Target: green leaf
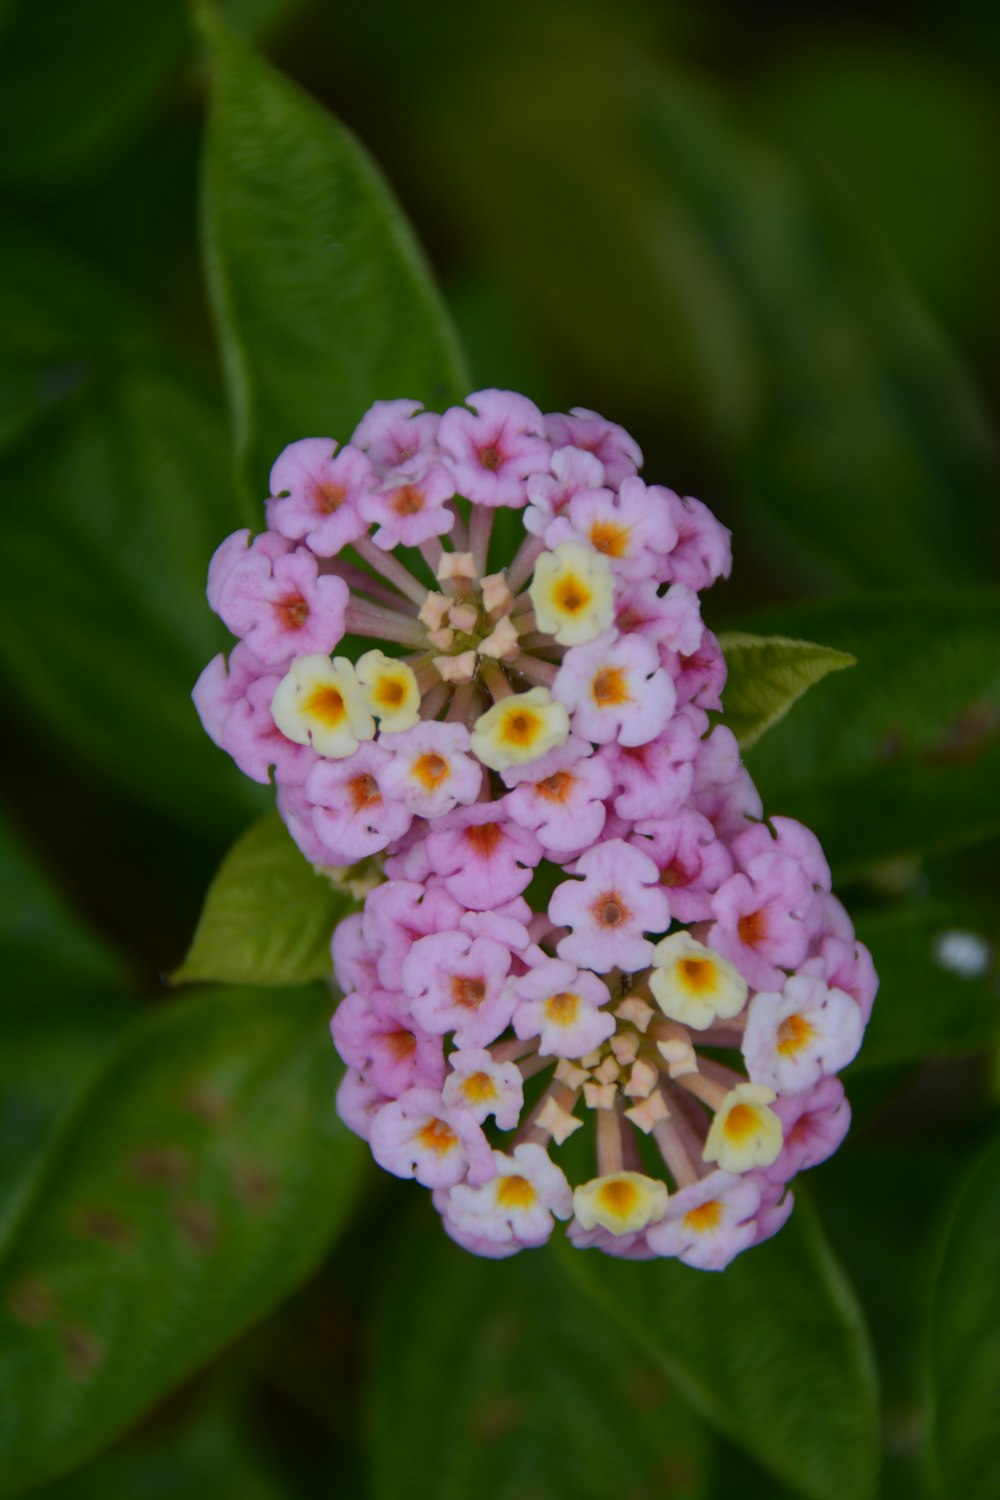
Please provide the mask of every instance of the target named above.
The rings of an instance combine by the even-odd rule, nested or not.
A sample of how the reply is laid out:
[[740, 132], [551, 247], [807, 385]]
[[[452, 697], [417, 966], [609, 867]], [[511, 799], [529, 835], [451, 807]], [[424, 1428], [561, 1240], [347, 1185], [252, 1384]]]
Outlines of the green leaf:
[[856, 659], [844, 652], [805, 641], [776, 636], [765, 638], [738, 632], [725, 632], [718, 637], [726, 659], [728, 674], [724, 697], [724, 721], [733, 732], [743, 749], [748, 749], [771, 727], [780, 720], [806, 691], [830, 672], [856, 665]]
[[189, 953], [172, 978], [174, 983], [197, 982], [267, 985], [298, 984], [325, 977], [331, 973], [330, 941], [338, 920], [358, 907], [348, 892], [334, 886], [327, 876], [315, 873], [294, 844], [280, 816], [275, 812], [263, 816], [240, 838], [226, 856], [210, 888]]
[[808, 1177], [832, 1244], [837, 1248], [868, 1314], [883, 1388], [883, 1470], [880, 1500], [915, 1500], [926, 1495], [927, 1379], [923, 1351], [927, 1294], [939, 1247], [942, 1210], [954, 1195], [954, 1179], [968, 1155], [968, 1122], [939, 1111], [930, 1130], [923, 1119], [912, 1130], [864, 1130], [858, 1118], [857, 1078], [847, 1079], [855, 1123], [844, 1147]]
[[[984, 314], [979, 288], [991, 273], [990, 217], [994, 171], [991, 144], [998, 126], [996, 101], [987, 79], [940, 48], [928, 47], [928, 37], [880, 37], [868, 31], [831, 29], [798, 39], [795, 49], [782, 50], [755, 80], [754, 95], [833, 171], [929, 304], [962, 332], [964, 347], [986, 348], [996, 326]], [[920, 162], [920, 173], [899, 170], [903, 162]]]
[[742, 1255], [718, 1277], [669, 1261], [634, 1263], [580, 1252], [567, 1245], [562, 1256], [566, 1270], [678, 1386], [699, 1413], [807, 1500], [864, 1500], [874, 1494], [876, 1475], [876, 1393], [874, 1368], [866, 1331], [855, 1299], [806, 1204], [800, 1201], [791, 1220], [773, 1240]]
[[33, 1500], [174, 1500], [181, 1494], [185, 1500], [294, 1500], [295, 1491], [276, 1477], [255, 1436], [252, 1423], [236, 1394], [208, 1392], [197, 1389], [197, 1403], [187, 1412], [168, 1411], [139, 1432], [83, 1468], [32, 1491]]
[[941, 1497], [975, 1496], [977, 1500], [996, 1500], [1000, 1495], [1000, 1426], [997, 1421], [997, 1393], [1000, 1388], [1000, 1279], [997, 1275], [997, 1245], [1000, 1238], [1000, 1144], [994, 1144], [966, 1179], [945, 1239], [942, 1257], [934, 1285], [929, 1324], [929, 1341], [932, 1400], [931, 1452]]
[[[946, 343], [851, 212], [850, 206], [797, 164], [791, 142], [774, 143], [744, 111], [729, 108], [690, 80], [651, 74], [637, 93], [640, 118], [667, 201], [675, 201], [737, 309], [754, 387], [743, 431], [731, 431], [733, 475], [748, 501], [746, 515], [768, 529], [788, 557], [832, 584], [976, 583], [993, 576], [984, 539], [996, 531], [995, 445], [984, 407]], [[709, 381], [720, 376], [710, 357], [705, 373]], [[703, 295], [699, 316], [712, 317]]]
[[207, 564], [217, 544], [241, 520], [232, 489], [224, 421], [198, 388], [168, 366], [139, 359], [114, 367], [48, 416], [33, 441], [14, 444], [0, 460], [0, 481], [12, 502], [0, 514], [0, 546], [6, 562], [6, 584], [0, 599], [0, 667], [32, 711], [49, 743], [65, 753], [81, 754], [129, 791], [204, 830], [230, 834], [267, 800], [206, 737], [190, 699], [191, 687], [213, 653], [230, 642], [208, 609], [203, 591]]
[[135, 1013], [135, 1006], [125, 998], [125, 967], [71, 912], [0, 817], [0, 949], [3, 953], [4, 982], [0, 990], [0, 1195], [4, 1215], [12, 1212], [32, 1162], [63, 1110], [84, 1085], [99, 1061], [105, 1057]]
[[770, 611], [747, 620], [749, 630], [834, 640], [860, 663], [852, 673], [833, 677], [820, 693], [812, 694], [748, 754], [747, 763], [761, 791], [766, 810], [798, 817], [818, 834], [839, 879], [890, 859], [959, 847], [1000, 833], [1000, 806], [994, 793], [1000, 777], [1000, 591], [981, 590], [863, 595]]
[[21, 0], [4, 33], [0, 62], [0, 136], [4, 140], [3, 171], [4, 178], [65, 180], [100, 163], [106, 154], [128, 143], [132, 133], [158, 101], [160, 88], [180, 60], [188, 36], [183, 0], [160, 0], [139, 7], [129, 0], [47, 0], [44, 6]]
[[304, 436], [330, 435], [343, 443], [373, 400], [406, 396], [438, 405], [463, 396], [466, 387], [456, 340], [412, 233], [374, 163], [339, 121], [249, 50], [207, 4], [198, 9], [210, 65], [211, 105], [204, 166], [203, 215], [206, 267], [235, 419], [238, 454], [250, 494], [263, 495], [270, 467], [285, 444]]
[[[643, 15], [565, 2], [522, 10], [481, 4], [458, 37], [443, 16], [418, 70], [383, 26], [374, 44], [396, 64], [389, 96], [398, 126], [417, 133], [410, 152], [425, 193], [454, 217], [444, 231], [471, 243], [515, 301], [541, 347], [557, 350], [561, 377], [631, 410], [638, 430], [668, 458], [691, 431], [726, 479], [732, 514], [752, 528], [759, 551], [773, 552], [776, 570], [793, 560], [827, 585], [977, 582], [990, 577], [997, 518], [994, 444], [987, 410], [948, 347], [864, 226], [800, 153], [801, 139], [779, 140], [756, 115], [750, 89], [738, 100], [677, 65], [658, 67], [665, 34], [659, 19], [642, 35]], [[649, 466], [649, 479], [671, 484], [670, 471]]]
[[705, 1440], [702, 1428], [648, 1360], [624, 1347], [613, 1325], [567, 1282], [550, 1252], [526, 1253], [502, 1262], [481, 1259], [456, 1248], [423, 1216], [416, 1231], [400, 1235], [380, 1285], [370, 1397], [369, 1454], [376, 1500], [409, 1500], [418, 1475], [420, 1500], [546, 1500], [550, 1497], [603, 1500], [614, 1495], [697, 1497], [705, 1493]]
[[[913, 904], [889, 912], [858, 917], [856, 932], [872, 951], [879, 976], [879, 992], [854, 1070], [916, 1059], [965, 1055], [1000, 1041], [1000, 987], [992, 941], [965, 912], [943, 903]], [[963, 969], [949, 953], [948, 941], [972, 944], [971, 967]]]
[[0, 1492], [6, 1495], [81, 1463], [290, 1291], [310, 1272], [342, 1224], [352, 1202], [362, 1150], [336, 1118], [334, 1099], [338, 1068], [325, 1030], [330, 998], [323, 990], [219, 991], [165, 1007], [138, 1026], [59, 1133], [30, 1199], [8, 1229], [0, 1251]]

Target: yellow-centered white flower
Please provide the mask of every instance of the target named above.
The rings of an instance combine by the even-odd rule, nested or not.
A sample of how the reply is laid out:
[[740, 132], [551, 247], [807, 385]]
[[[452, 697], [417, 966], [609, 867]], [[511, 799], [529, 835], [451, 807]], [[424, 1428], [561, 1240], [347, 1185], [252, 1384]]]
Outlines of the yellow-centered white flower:
[[610, 565], [605, 557], [581, 542], [565, 542], [548, 552], [543, 552], [536, 561], [533, 580], [529, 590], [538, 630], [553, 636], [558, 643], [568, 646], [580, 645], [592, 640], [611, 627], [614, 620], [614, 576]]
[[783, 1147], [783, 1129], [780, 1119], [768, 1106], [776, 1097], [774, 1091], [762, 1085], [740, 1083], [726, 1095], [712, 1122], [703, 1151], [703, 1159], [707, 1162], [715, 1162], [724, 1172], [743, 1173], [755, 1167], [767, 1167], [777, 1159]]
[[632, 1171], [623, 1171], [595, 1178], [575, 1189], [573, 1197], [574, 1214], [583, 1228], [589, 1230], [599, 1225], [615, 1235], [637, 1232], [664, 1216], [668, 1202], [668, 1191], [663, 1182]]
[[477, 720], [471, 734], [471, 750], [483, 764], [498, 771], [537, 760], [566, 741], [569, 731], [569, 714], [564, 705], [554, 700], [546, 687], [536, 687], [527, 692], [511, 695], [495, 704]]
[[375, 734], [375, 724], [351, 662], [343, 657], [330, 658], [320, 652], [296, 659], [275, 691], [271, 705], [272, 716], [280, 732], [297, 743], [311, 745], [320, 755], [337, 759], [353, 754], [361, 740], [371, 740]]
[[365, 691], [368, 709], [380, 722], [380, 729], [386, 732], [402, 732], [413, 727], [419, 722], [421, 698], [416, 678], [411, 668], [405, 663], [386, 656], [381, 650], [373, 649], [362, 655], [356, 665], [356, 677]]
[[744, 1008], [748, 993], [747, 983], [733, 964], [682, 930], [661, 940], [654, 949], [652, 970], [649, 981], [651, 991], [662, 1011], [670, 1018], [698, 1030], [705, 1030], [717, 1019], [732, 1018]]

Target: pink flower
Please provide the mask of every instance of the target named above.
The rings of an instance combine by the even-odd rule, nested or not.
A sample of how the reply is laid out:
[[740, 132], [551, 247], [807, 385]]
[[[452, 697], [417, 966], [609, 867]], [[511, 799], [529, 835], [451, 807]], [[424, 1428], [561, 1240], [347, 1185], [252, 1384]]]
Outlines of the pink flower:
[[841, 1144], [850, 1126], [851, 1110], [840, 1079], [825, 1076], [812, 1088], [798, 1094], [778, 1097], [773, 1106], [783, 1125], [784, 1141], [782, 1152], [774, 1163], [763, 1171], [766, 1178], [774, 1184], [784, 1184], [800, 1171], [812, 1168], [830, 1157]]
[[476, 804], [471, 807], [457, 809], [442, 819], [427, 840], [427, 857], [432, 869], [442, 877], [446, 889], [471, 910], [485, 910], [518, 896], [530, 884], [533, 869], [542, 857], [542, 847], [535, 835], [511, 822], [506, 814], [505, 800]]
[[616, 597], [616, 627], [623, 633], [638, 632], [667, 652], [690, 656], [698, 650], [704, 633], [698, 595], [683, 584], [673, 584], [664, 596], [659, 593], [659, 582], [655, 579], [645, 579], [625, 586]]
[[315, 805], [313, 819], [317, 834], [329, 850], [331, 863], [348, 864], [380, 851], [407, 831], [413, 816], [404, 805], [384, 795], [380, 777], [390, 757], [376, 744], [363, 744], [347, 759], [335, 761], [320, 759], [310, 773], [306, 785], [306, 793]]
[[335, 457], [336, 443], [326, 437], [296, 441], [285, 449], [272, 468], [270, 479], [271, 496], [266, 508], [268, 523], [275, 531], [295, 541], [304, 541], [317, 557], [332, 557], [363, 534], [366, 524], [358, 509], [358, 500], [375, 482], [375, 472], [368, 458], [356, 448], [346, 446]]
[[761, 1203], [761, 1188], [746, 1178], [715, 1170], [698, 1182], [684, 1188], [669, 1200], [665, 1216], [645, 1231], [649, 1245], [660, 1256], [675, 1256], [683, 1262], [701, 1269], [721, 1271], [742, 1251], [755, 1242], [757, 1231], [756, 1215]]
[[346, 996], [339, 1004], [331, 1022], [331, 1032], [338, 1051], [347, 1064], [358, 1071], [386, 1097], [395, 1098], [414, 1087], [440, 1088], [444, 1078], [445, 1068], [441, 1039], [422, 1030], [406, 1012], [405, 998], [386, 991], [375, 990], [368, 995], [358, 992]]
[[827, 891], [831, 889], [831, 873], [819, 841], [813, 833], [796, 820], [775, 814], [766, 822], [758, 823], [743, 831], [732, 843], [732, 855], [738, 867], [745, 872], [756, 855], [778, 852], [797, 860], [813, 885]]
[[782, 854], [760, 854], [749, 862], [747, 873], [736, 873], [717, 890], [711, 902], [717, 920], [708, 933], [707, 944], [735, 964], [754, 989], [781, 991], [785, 978], [780, 969], [794, 969], [805, 958], [808, 947], [808, 931], [803, 919], [814, 895], [811, 884], [798, 862]]
[[228, 662], [221, 652], [203, 669], [192, 691], [192, 698], [204, 728], [216, 745], [221, 747], [224, 725], [233, 706], [243, 698], [248, 687], [256, 678], [266, 675], [269, 669], [257, 659], [249, 648], [242, 642], [235, 645]]
[[230, 579], [239, 567], [245, 571], [247, 567], [254, 569], [263, 581], [271, 575], [271, 565], [276, 559], [293, 551], [293, 543], [270, 530], [252, 539], [249, 529], [244, 528], [230, 535], [218, 547], [209, 564], [207, 587], [207, 599], [212, 610], [223, 618]]
[[663, 731], [675, 710], [675, 694], [669, 675], [659, 664], [656, 649], [640, 635], [622, 636], [612, 629], [589, 643], [568, 649], [553, 685], [553, 695], [572, 711], [574, 732], [600, 745], [615, 739], [627, 746], [642, 745]]
[[679, 537], [669, 559], [671, 581], [683, 583], [696, 590], [710, 587], [719, 577], [728, 577], [732, 566], [731, 533], [719, 523], [702, 502], [691, 497], [682, 498], [662, 487], [657, 487], [669, 506]]
[[275, 781], [301, 785], [305, 782], [317, 758], [313, 749], [288, 739], [278, 728], [271, 713], [271, 702], [280, 678], [274, 675], [260, 678], [249, 685], [243, 697], [235, 704], [226, 720], [222, 737], [222, 746], [246, 775], [261, 783], [268, 783], [272, 767]]
[[717, 639], [712, 632], [706, 629], [697, 648], [689, 656], [663, 652], [664, 662], [673, 680], [678, 704], [694, 704], [703, 709], [719, 710], [722, 706], [721, 695], [727, 679], [727, 666]]
[[658, 884], [659, 872], [651, 858], [618, 839], [594, 846], [576, 862], [572, 872], [585, 878], [558, 885], [549, 903], [549, 917], [556, 925], [569, 927], [571, 932], [557, 943], [558, 957], [603, 973], [617, 967], [629, 972], [639, 970], [650, 964], [654, 944], [641, 935], [645, 932], [666, 932], [670, 917], [668, 898]]
[[488, 1182], [496, 1170], [484, 1135], [468, 1111], [446, 1107], [439, 1093], [431, 1089], [417, 1087], [384, 1106], [371, 1121], [370, 1140], [373, 1157], [386, 1169], [399, 1177], [411, 1177], [431, 1188], [451, 1187], [467, 1178], [471, 1184]]
[[613, 807], [618, 816], [627, 820], [669, 817], [679, 811], [688, 799], [694, 780], [694, 762], [700, 740], [695, 721], [687, 711], [681, 711], [671, 719], [657, 737], [639, 746], [612, 744], [602, 748], [601, 757], [613, 777], [614, 788]]
[[550, 414], [545, 417], [545, 433], [554, 447], [571, 446], [592, 454], [601, 461], [609, 484], [616, 487], [642, 467], [643, 459], [641, 449], [625, 429], [584, 408], [573, 407], [570, 414]]
[[680, 922], [688, 923], [710, 918], [713, 914], [711, 896], [733, 872], [732, 859], [726, 846], [716, 835], [712, 826], [704, 816], [687, 808], [668, 818], [645, 819], [636, 822], [632, 844], [652, 857], [661, 873], [661, 882], [668, 891], [672, 915]]
[[337, 1092], [337, 1112], [349, 1129], [363, 1139], [368, 1140], [373, 1118], [388, 1101], [373, 1084], [366, 1082], [361, 1074], [349, 1068], [343, 1076]]
[[408, 470], [394, 474], [377, 488], [362, 495], [358, 503], [359, 514], [367, 524], [379, 526], [372, 539], [376, 546], [388, 551], [400, 545], [411, 547], [451, 531], [455, 522], [455, 513], [445, 504], [455, 493], [455, 483], [448, 469], [440, 463], [431, 462], [429, 467], [414, 466]]
[[524, 513], [523, 522], [526, 531], [538, 537], [544, 537], [553, 520], [563, 514], [575, 495], [596, 494], [610, 499], [612, 492], [604, 488], [605, 478], [603, 465], [591, 454], [572, 447], [556, 449], [551, 458], [551, 473], [531, 474], [526, 483], [526, 492], [530, 503]]
[[453, 407], [443, 414], [438, 431], [438, 445], [450, 459], [457, 490], [473, 502], [488, 506], [522, 507], [526, 501], [525, 481], [531, 474], [548, 472], [551, 450], [544, 436], [544, 421], [537, 407], [523, 396], [497, 390], [483, 390], [466, 397], [466, 407]]
[[364, 416], [350, 439], [351, 446], [364, 452], [381, 478], [392, 471], [410, 466], [415, 460], [431, 458], [437, 454], [436, 440], [440, 417], [437, 413], [423, 411], [421, 402], [403, 399], [376, 402]]
[[608, 988], [592, 973], [560, 959], [544, 959], [523, 975], [510, 981], [510, 989], [519, 1001], [513, 1019], [515, 1033], [522, 1038], [539, 1038], [539, 1053], [573, 1059], [581, 1057], [598, 1047], [616, 1031], [614, 1015], [599, 1009], [611, 999]]
[[442, 1035], [453, 1030], [457, 1047], [481, 1047], [496, 1039], [510, 1022], [516, 1001], [504, 984], [511, 967], [511, 954], [505, 946], [488, 936], [475, 937], [466, 932], [441, 932], [421, 939], [414, 945], [403, 964], [401, 978], [415, 1017], [428, 1033]]
[[382, 779], [388, 795], [401, 801], [414, 814], [426, 818], [439, 818], [459, 804], [465, 805], [475, 802], [479, 794], [483, 777], [483, 766], [469, 754], [470, 734], [464, 725], [452, 723], [422, 722], [409, 730], [381, 736], [380, 743], [393, 754]]
[[287, 664], [293, 657], [332, 651], [344, 635], [348, 588], [340, 577], [319, 574], [315, 556], [302, 546], [293, 553], [279, 556], [271, 563], [261, 556], [250, 554], [230, 570], [220, 591], [219, 613], [231, 632], [244, 638], [249, 647], [263, 663], [273, 667]]
[[492, 1114], [499, 1129], [508, 1130], [517, 1127], [523, 1105], [523, 1085], [520, 1071], [514, 1062], [498, 1062], [489, 1050], [466, 1047], [453, 1051], [449, 1059], [450, 1069], [443, 1087], [442, 1096], [447, 1105], [467, 1109], [480, 1125]]
[[494, 1151], [495, 1177], [484, 1186], [461, 1185], [438, 1199], [437, 1205], [450, 1231], [503, 1246], [512, 1244], [519, 1248], [543, 1244], [553, 1229], [553, 1216], [566, 1219], [572, 1210], [572, 1195], [563, 1172], [552, 1163], [543, 1148], [537, 1144], [527, 1143], [516, 1147], [511, 1156]]
[[761, 1203], [755, 1217], [756, 1231], [754, 1243], [759, 1244], [774, 1236], [786, 1223], [794, 1206], [794, 1195], [781, 1184], [772, 1182], [760, 1171], [747, 1174], [747, 1180], [752, 1179], [761, 1190]]
[[819, 978], [798, 973], [787, 980], [781, 993], [758, 992], [750, 1002], [742, 1049], [751, 1081], [764, 1084], [783, 1095], [800, 1093], [814, 1087], [822, 1077], [837, 1073], [853, 1059], [860, 1046], [864, 1025], [857, 1003], [842, 990], [828, 988]]
[[[346, 994], [356, 989], [370, 992], [379, 986], [379, 980], [374, 949], [365, 939], [363, 928], [367, 915], [368, 901], [366, 900], [364, 913], [356, 912], [342, 918], [335, 928], [331, 941], [331, 952], [336, 982], [340, 990]], [[386, 982], [392, 984], [391, 974]]]
[[385, 985], [398, 985], [404, 961], [413, 946], [422, 937], [457, 928], [463, 909], [442, 887], [422, 882], [390, 880], [374, 889], [366, 899], [363, 918], [364, 940], [376, 966], [380, 982]]
[[651, 578], [662, 570], [662, 554], [668, 553], [677, 539], [677, 531], [667, 505], [656, 488], [649, 488], [638, 478], [625, 479], [617, 496], [607, 489], [578, 492], [569, 502], [564, 512], [551, 523], [545, 533], [546, 547], [554, 548], [564, 541], [583, 540], [606, 557], [618, 577], [632, 582]]
[[[565, 858], [583, 851], [597, 841], [605, 824], [606, 812], [604, 800], [611, 792], [611, 775], [605, 763], [591, 754], [591, 747], [572, 735], [568, 741], [536, 763], [514, 769], [522, 773], [518, 784], [505, 800], [505, 808], [511, 821], [521, 827], [533, 830], [545, 851]], [[504, 779], [513, 780], [509, 771]]]
[[331, 858], [331, 852], [318, 836], [313, 821], [314, 804], [307, 795], [304, 786], [284, 782], [278, 784], [276, 794], [276, 805], [289, 833], [306, 860], [315, 867], [321, 868], [337, 862]]
[[827, 984], [849, 994], [857, 1004], [865, 1025], [870, 1017], [879, 982], [870, 952], [864, 944], [854, 940], [853, 934], [847, 937], [825, 936], [819, 944], [819, 954], [823, 964]]

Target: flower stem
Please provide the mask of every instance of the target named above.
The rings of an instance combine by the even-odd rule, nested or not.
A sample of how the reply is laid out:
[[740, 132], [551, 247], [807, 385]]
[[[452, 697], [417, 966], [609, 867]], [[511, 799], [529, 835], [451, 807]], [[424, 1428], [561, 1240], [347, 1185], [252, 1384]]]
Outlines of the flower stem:
[[392, 554], [376, 546], [366, 535], [354, 540], [352, 545], [356, 553], [403, 594], [419, 606], [423, 604], [429, 589], [419, 580]]
[[345, 624], [348, 631], [354, 634], [423, 647], [426, 643], [426, 633], [422, 625], [410, 617], [402, 615], [381, 605], [352, 598], [345, 612]]
[[493, 529], [495, 513], [493, 508], [480, 505], [473, 505], [469, 535], [469, 549], [472, 553], [477, 574], [481, 576], [486, 573], [490, 541]]
[[546, 547], [542, 538], [527, 534], [522, 541], [507, 572], [507, 583], [512, 592], [516, 594], [530, 576], [537, 558]]

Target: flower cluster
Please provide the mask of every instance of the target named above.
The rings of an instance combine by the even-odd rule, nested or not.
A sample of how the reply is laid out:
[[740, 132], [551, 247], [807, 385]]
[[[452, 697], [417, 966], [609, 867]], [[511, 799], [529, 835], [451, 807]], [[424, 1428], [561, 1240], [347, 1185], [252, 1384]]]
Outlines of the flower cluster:
[[[789, 818], [768, 821], [730, 730], [710, 721], [726, 677], [721, 648], [701, 619], [699, 592], [730, 571], [729, 534], [701, 503], [640, 479], [641, 452], [624, 430], [588, 411], [546, 416], [519, 394], [486, 390], [439, 416], [408, 400], [376, 403], [345, 447], [313, 438], [289, 446], [273, 467], [265, 533], [238, 532], [219, 547], [209, 573], [209, 600], [240, 642], [203, 672], [194, 696], [207, 730], [252, 778], [276, 781], [278, 805], [304, 856], [323, 869], [376, 857], [378, 873], [359, 913], [343, 921], [332, 938], [335, 975], [344, 995], [331, 1026], [347, 1070], [337, 1104], [385, 1169], [429, 1186], [448, 1233], [470, 1250], [497, 1258], [543, 1242], [563, 1218], [575, 1243], [633, 1257], [668, 1255], [711, 1269], [775, 1231], [791, 1211], [790, 1177], [830, 1155], [846, 1132], [850, 1112], [837, 1073], [856, 1054], [877, 986], [870, 959], [830, 889], [829, 870], [815, 837]], [[505, 567], [494, 526], [498, 509], [520, 510], [524, 533]]]

